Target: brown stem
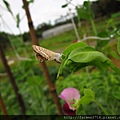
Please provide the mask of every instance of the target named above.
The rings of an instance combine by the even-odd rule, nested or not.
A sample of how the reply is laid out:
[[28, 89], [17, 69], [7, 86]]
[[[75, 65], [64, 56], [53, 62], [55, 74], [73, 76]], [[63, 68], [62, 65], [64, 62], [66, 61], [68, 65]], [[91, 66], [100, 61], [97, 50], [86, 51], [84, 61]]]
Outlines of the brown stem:
[[[52, 82], [50, 78], [50, 76], [48, 72], [47, 67], [44, 61], [42, 64], [41, 62], [41, 68], [42, 66], [43, 73], [45, 77], [49, 87], [49, 89], [51, 92], [55, 103], [58, 111], [58, 114], [61, 115], [63, 114], [60, 104], [56, 91], [56, 90], [53, 83]], [[38, 45], [38, 42], [35, 32], [32, 20], [29, 10], [27, 1], [26, 0], [22, 0], [23, 2], [27, 17], [28, 21], [28, 23], [30, 31], [31, 38], [33, 42], [33, 44]]]
[[10, 79], [10, 81], [14, 90], [15, 93], [20, 107], [23, 114], [24, 116], [25, 114], [26, 109], [21, 95], [18, 91], [19, 91], [16, 83], [15, 84], [15, 80], [12, 73], [10, 68], [5, 57], [4, 52], [1, 45], [0, 46], [0, 54], [1, 58], [6, 70], [8, 75]]
[[45, 63], [46, 62], [42, 62], [41, 65], [43, 72], [46, 78], [47, 84], [48, 82], [49, 89], [52, 95], [54, 102], [56, 105], [56, 107], [60, 116], [61, 115], [63, 114], [59, 100], [56, 90], [55, 86], [54, 85], [50, 79], [50, 75], [49, 75], [47, 67]]
[[0, 92], [0, 104], [2, 111], [4, 115], [8, 115], [7, 112], [6, 107], [4, 103]]
[[9, 118], [7, 112], [6, 107], [2, 98], [1, 93], [0, 94], [0, 106], [2, 110], [4, 117], [5, 120], [9, 120]]

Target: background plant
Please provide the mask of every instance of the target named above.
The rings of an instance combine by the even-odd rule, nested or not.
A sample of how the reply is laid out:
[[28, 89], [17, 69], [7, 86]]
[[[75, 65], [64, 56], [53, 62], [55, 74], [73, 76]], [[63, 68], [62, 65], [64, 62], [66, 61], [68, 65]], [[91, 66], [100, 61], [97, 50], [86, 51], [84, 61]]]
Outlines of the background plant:
[[[94, 67], [88, 66], [89, 75], [86, 73], [84, 68], [73, 74], [71, 74], [64, 66], [63, 75], [56, 80], [57, 73], [60, 66], [56, 63], [52, 61], [47, 61], [47, 63], [52, 80], [56, 85], [57, 90], [58, 94], [66, 87], [73, 87], [77, 88], [80, 92], [82, 97], [84, 94], [84, 89], [92, 89], [95, 95], [95, 100], [86, 105], [87, 104], [82, 104], [78, 110], [77, 114], [89, 115], [96, 114], [102, 115], [103, 114], [110, 114], [114, 115], [115, 114], [119, 114], [120, 105], [119, 104], [120, 99], [119, 92], [120, 92], [119, 87], [119, 81], [120, 75], [115, 73], [114, 71], [109, 68], [107, 71], [99, 71]], [[13, 44], [15, 49], [11, 48], [7, 46], [5, 51], [6, 55], [10, 58], [14, 59], [14, 64], [10, 65], [18, 86], [19, 86], [19, 92], [22, 94], [27, 110], [26, 114], [30, 115], [35, 114], [33, 115], [46, 114], [57, 114], [53, 101], [49, 93], [48, 87], [45, 80], [44, 76], [42, 74], [42, 70], [38, 66], [38, 62], [35, 58], [31, 46], [31, 42], [29, 45], [25, 45], [24, 41], [22, 40], [21, 36], [16, 36], [8, 35], [9, 41]], [[120, 59], [119, 55], [120, 51], [119, 28], [119, 13], [112, 14], [108, 17], [102, 18], [100, 20], [96, 20], [93, 14], [89, 5], [89, 1], [86, 1], [83, 5], [87, 10], [87, 15], [91, 15], [89, 19], [85, 19], [81, 18], [82, 27], [77, 28], [80, 38], [91, 46], [96, 49], [93, 50], [91, 47], [87, 46], [83, 50], [88, 52], [93, 51], [97, 49], [97, 52], [101, 52], [106, 55], [109, 59], [114, 58], [114, 60], [119, 61]], [[40, 45], [47, 48], [51, 50], [63, 52], [76, 38], [74, 30], [67, 32], [57, 36], [40, 41]], [[6, 76], [0, 77], [0, 81], [2, 81], [0, 85], [0, 91], [2, 91], [2, 96], [7, 107], [8, 115], [17, 114], [21, 114], [21, 112], [18, 108], [18, 104], [16, 101], [14, 93], [10, 84], [9, 83], [9, 78]], [[5, 72], [3, 65], [2, 65], [0, 61], [0, 72], [3, 73]], [[30, 58], [26, 60], [17, 59], [16, 54], [18, 52], [20, 58]], [[102, 38], [108, 38], [108, 40], [104, 39], [100, 40], [95, 45], [97, 37]], [[76, 63], [70, 61], [69, 66], [73, 67], [77, 65]], [[94, 26], [98, 34], [95, 34], [94, 30], [90, 30], [93, 29], [92, 22], [94, 23]], [[19, 15], [17, 15], [17, 23], [19, 23]], [[66, 61], [69, 55], [67, 53], [67, 58], [65, 55]], [[7, 37], [3, 33], [4, 39]], [[26, 50], [27, 54], [23, 51]], [[100, 66], [104, 69], [103, 65]], [[18, 44], [18, 40], [20, 43], [22, 44]], [[85, 66], [90, 64], [87, 63]], [[115, 66], [119, 67], [119, 63], [118, 65]], [[82, 65], [78, 67], [83, 67]], [[77, 8], [78, 10], [81, 8]], [[74, 52], [72, 50], [70, 52]], [[1, 110], [0, 114], [2, 114]], [[17, 52], [13, 51], [16, 50]], [[6, 88], [7, 85], [7, 90]]]

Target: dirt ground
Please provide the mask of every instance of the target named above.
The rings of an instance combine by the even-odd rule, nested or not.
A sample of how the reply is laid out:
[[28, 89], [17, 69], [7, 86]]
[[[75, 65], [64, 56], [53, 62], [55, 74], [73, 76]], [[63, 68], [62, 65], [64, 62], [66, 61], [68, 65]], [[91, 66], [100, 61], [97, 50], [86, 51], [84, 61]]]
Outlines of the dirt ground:
[[112, 62], [119, 68], [120, 68], [120, 60], [119, 60], [112, 58], [111, 57]]

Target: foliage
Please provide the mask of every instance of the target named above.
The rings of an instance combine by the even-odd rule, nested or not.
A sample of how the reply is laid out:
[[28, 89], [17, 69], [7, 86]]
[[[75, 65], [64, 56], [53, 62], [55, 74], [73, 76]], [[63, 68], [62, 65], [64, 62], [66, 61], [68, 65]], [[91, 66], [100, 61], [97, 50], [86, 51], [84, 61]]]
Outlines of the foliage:
[[[56, 114], [57, 112], [55, 108], [55, 106], [49, 92], [48, 87], [46, 84], [46, 81], [42, 74], [42, 70], [39, 68], [36, 69], [36, 62], [32, 61], [23, 61], [25, 62], [21, 62], [17, 67], [12, 69], [12, 71], [14, 75], [16, 81], [19, 89], [19, 94], [20, 92], [24, 100], [27, 111], [26, 112], [27, 115], [43, 115], [52, 114]], [[10, 83], [9, 84], [9, 79], [6, 80], [1, 82], [1, 84], [0, 91], [4, 91], [2, 92], [2, 96], [4, 100], [6, 107], [7, 105], [7, 110], [9, 115], [19, 115], [21, 114], [21, 110], [17, 108], [19, 108], [14, 92]], [[54, 72], [52, 71], [51, 75], [55, 75], [54, 74]], [[34, 72], [33, 72], [31, 68], [35, 69], [34, 70]], [[4, 99], [8, 98], [7, 99], [7, 100]], [[0, 114], [2, 114], [1, 111]], [[7, 90], [6, 88], [7, 85]], [[55, 72], [57, 72], [56, 70]], [[52, 77], [54, 76], [50, 76]]]
[[76, 9], [78, 14], [78, 18], [79, 20], [82, 19], [89, 20], [94, 17], [94, 16], [90, 8], [90, 4], [89, 6], [90, 2], [89, 1], [85, 1], [83, 4], [83, 6], [79, 8], [77, 6]]
[[91, 65], [96, 66], [102, 71], [103, 70], [107, 70], [105, 69], [109, 66], [110, 67], [118, 73], [120, 74], [120, 70], [112, 63], [110, 59], [105, 56], [105, 55], [100, 52], [97, 51], [91, 47], [86, 44], [82, 42], [78, 42], [78, 43], [73, 44], [69, 46], [66, 50], [63, 51], [62, 56], [62, 60], [63, 60], [59, 70], [58, 73], [58, 78], [61, 73], [62, 75], [62, 70], [65, 66], [71, 73], [72, 71], [72, 73], [77, 71], [80, 70], [80, 69], [90, 65], [91, 67]]
[[20, 15], [18, 14], [16, 16], [17, 26], [19, 29], [20, 19]]
[[8, 36], [8, 34], [3, 32], [1, 32], [0, 35], [0, 43], [4, 48], [5, 49], [11, 47], [9, 46], [10, 42], [7, 36]]
[[3, 0], [4, 4], [5, 4], [7, 9], [11, 14], [13, 17], [13, 14], [10, 7], [9, 3], [5, 0]]
[[[102, 18], [99, 20], [94, 19], [93, 11], [91, 9], [89, 1], [85, 1], [81, 8], [77, 7], [75, 8], [77, 9], [79, 18], [86, 20], [82, 22], [82, 26], [77, 29], [81, 38], [85, 35], [93, 35], [104, 38], [110, 38], [107, 40], [102, 40], [96, 39], [95, 41], [97, 41], [95, 47], [88, 46], [86, 43], [82, 42], [71, 44], [76, 38], [73, 30], [51, 38], [40, 41], [40, 45], [49, 49], [62, 52], [62, 58], [63, 60], [61, 66], [57, 65], [53, 62], [47, 62], [47, 66], [49, 67], [49, 72], [52, 79], [52, 82], [56, 83], [56, 87], [58, 95], [64, 89], [68, 87], [73, 87], [77, 88], [80, 92], [81, 96], [79, 109], [77, 110], [77, 114], [84, 115], [94, 115], [92, 114], [101, 115], [105, 114], [114, 115], [118, 115], [120, 110], [120, 97], [119, 93], [120, 91], [119, 87], [120, 81], [120, 75], [115, 73], [115, 71], [120, 74], [120, 70], [111, 62], [112, 61], [108, 58], [111, 54], [113, 59], [116, 56], [119, 58], [118, 54], [116, 55], [117, 52], [120, 54], [120, 31], [119, 26], [120, 22], [119, 17], [120, 13], [113, 14], [108, 18]], [[42, 115], [49, 114], [53, 115], [57, 114], [57, 111], [50, 93], [49, 92], [47, 84], [43, 75], [42, 71], [34, 57], [31, 46], [31, 44], [26, 46], [23, 42], [30, 38], [28, 33], [24, 33], [24, 41], [21, 35], [17, 36], [7, 35], [4, 33], [0, 33], [0, 44], [5, 48], [12, 45], [12, 48], [5, 51], [8, 56], [16, 62], [10, 66], [13, 73], [21, 94], [24, 100], [27, 110], [26, 115]], [[9, 115], [16, 115], [21, 114], [15, 95], [8, 78], [1, 77], [0, 91], [2, 91], [2, 96], [4, 100]], [[48, 24], [44, 24], [43, 26], [38, 26], [36, 30], [41, 30], [36, 34], [40, 37], [43, 30], [51, 28], [52, 26]], [[101, 71], [95, 69], [92, 73], [88, 73], [89, 67], [86, 68], [86, 66], [97, 66]], [[20, 18], [19, 12], [15, 17], [16, 21], [16, 25], [19, 30]], [[111, 50], [113, 49], [112, 43], [109, 42], [113, 40], [117, 40], [117, 46], [114, 47], [118, 49], [115, 51]], [[19, 55], [23, 57], [29, 57], [29, 60], [20, 61], [19, 57], [16, 60], [16, 55]], [[8, 10], [12, 15], [14, 17], [10, 8], [9, 3], [3, 0]], [[0, 63], [0, 72], [5, 72], [3, 67]], [[60, 76], [56, 81], [57, 71], [59, 76], [62, 72], [64, 76]], [[67, 7], [68, 5], [67, 3], [61, 7]], [[111, 67], [114, 71], [108, 69], [106, 68]], [[92, 39], [89, 43], [95, 43]], [[101, 2], [106, 2], [103, 0], [102, 1], [98, 1], [101, 5]], [[33, 2], [33, 0], [30, 0], [29, 3]], [[105, 56], [106, 51], [109, 53]], [[70, 75], [70, 72], [75, 73]], [[79, 69], [80, 74], [77, 73]], [[57, 70], [60, 66], [59, 71]], [[109, 47], [109, 49], [106, 48]]]
[[[78, 110], [77, 111], [78, 114], [81, 115], [105, 115], [104, 111], [101, 109], [101, 105], [109, 115], [119, 115], [120, 106], [119, 103], [120, 102], [119, 93], [120, 89], [118, 89], [118, 87], [120, 83], [120, 75], [119, 75], [112, 71], [106, 71], [102, 72], [94, 71], [91, 73], [90, 74], [90, 80], [86, 74], [86, 72], [80, 72], [80, 74], [73, 74], [68, 76], [67, 78], [61, 77], [56, 81], [57, 89], [58, 93], [60, 94], [62, 90], [68, 87], [73, 87], [79, 90], [81, 95], [81, 97], [84, 96], [85, 92], [84, 90], [88, 89], [92, 89], [94, 93], [88, 92], [88, 94], [92, 93], [91, 94], [93, 97], [95, 93], [95, 97], [93, 101], [92, 100], [90, 104], [82, 104]], [[85, 98], [81, 98], [84, 99], [86, 99]]]

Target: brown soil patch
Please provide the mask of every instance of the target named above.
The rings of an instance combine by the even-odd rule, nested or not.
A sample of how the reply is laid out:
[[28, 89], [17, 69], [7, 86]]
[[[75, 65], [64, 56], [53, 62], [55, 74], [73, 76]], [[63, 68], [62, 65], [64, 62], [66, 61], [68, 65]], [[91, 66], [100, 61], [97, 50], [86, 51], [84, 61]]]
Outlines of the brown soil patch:
[[116, 58], [111, 58], [112, 62], [119, 68], [120, 68], [120, 60], [114, 59]]

